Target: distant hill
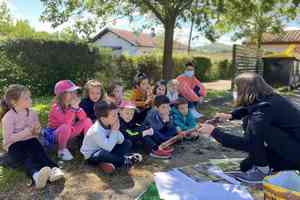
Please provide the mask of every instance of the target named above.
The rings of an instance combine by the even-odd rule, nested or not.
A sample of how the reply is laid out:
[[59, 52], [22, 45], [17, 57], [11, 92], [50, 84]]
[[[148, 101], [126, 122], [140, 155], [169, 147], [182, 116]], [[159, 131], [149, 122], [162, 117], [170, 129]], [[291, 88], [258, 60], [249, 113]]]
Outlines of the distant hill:
[[220, 53], [231, 52], [232, 50], [232, 46], [230, 45], [228, 45], [220, 43], [214, 43], [206, 45], [205, 45], [193, 48], [197, 51], [203, 53]]

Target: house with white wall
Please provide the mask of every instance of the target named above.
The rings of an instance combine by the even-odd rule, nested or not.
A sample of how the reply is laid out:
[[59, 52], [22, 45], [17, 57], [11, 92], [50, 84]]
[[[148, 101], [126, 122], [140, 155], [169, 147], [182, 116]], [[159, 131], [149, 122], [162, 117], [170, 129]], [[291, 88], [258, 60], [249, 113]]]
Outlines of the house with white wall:
[[[92, 42], [98, 46], [112, 49], [114, 55], [119, 55], [125, 53], [129, 55], [139, 55], [148, 53], [154, 50], [159, 48], [157, 41], [154, 34], [138, 33], [131, 32], [126, 30], [117, 29], [113, 28], [105, 28], [93, 38]], [[176, 51], [187, 51], [187, 46], [180, 43], [174, 40], [174, 46]]]

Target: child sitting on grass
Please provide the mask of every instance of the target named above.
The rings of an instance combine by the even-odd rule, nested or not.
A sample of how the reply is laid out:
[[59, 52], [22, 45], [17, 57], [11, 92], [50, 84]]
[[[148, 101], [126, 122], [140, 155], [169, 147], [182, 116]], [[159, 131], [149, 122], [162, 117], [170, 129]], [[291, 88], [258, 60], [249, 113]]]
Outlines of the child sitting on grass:
[[157, 82], [156, 83], [153, 90], [153, 94], [156, 96], [163, 95], [167, 95], [167, 86], [166, 81], [162, 80], [161, 80]]
[[[148, 113], [144, 123], [148, 125], [153, 128], [155, 134], [151, 137], [159, 144], [160, 144], [166, 141], [175, 136], [177, 132], [170, 115], [170, 102], [168, 97], [164, 95], [159, 95], [161, 96], [156, 96], [154, 100], [154, 106]], [[174, 150], [172, 149], [165, 149], [163, 150], [172, 152]]]
[[121, 104], [123, 97], [123, 88], [120, 83], [116, 82], [113, 81], [109, 86], [107, 89], [107, 95], [106, 99], [108, 103], [109, 102], [115, 104], [117, 106], [119, 106]]
[[72, 160], [73, 156], [67, 147], [70, 139], [81, 134], [81, 133], [85, 134], [92, 125], [91, 119], [87, 118], [85, 111], [79, 107], [80, 100], [76, 91], [80, 88], [71, 81], [69, 80], [62, 80], [56, 83], [54, 91], [56, 96], [53, 101], [50, 111], [48, 115], [48, 126], [53, 132], [56, 140], [58, 144], [58, 157], [64, 160]]
[[8, 151], [8, 155], [12, 160], [14, 162], [21, 165], [25, 172], [32, 178], [36, 188], [39, 189], [46, 187], [47, 181], [53, 182], [64, 177], [63, 172], [58, 167], [48, 156], [44, 150], [38, 139], [41, 129], [41, 128], [37, 113], [31, 109], [32, 104], [31, 95], [29, 89], [22, 85], [15, 84], [9, 86], [1, 102], [1, 108], [0, 119], [2, 119], [3, 146], [6, 151]]
[[175, 105], [176, 99], [177, 101], [179, 94], [179, 89], [178, 91], [179, 82], [175, 79], [173, 79], [169, 81], [167, 85], [167, 96], [170, 100], [170, 104], [171, 106]]
[[96, 80], [90, 80], [85, 84], [84, 89], [84, 99], [82, 99], [79, 106], [84, 110], [87, 115], [87, 117], [91, 119], [94, 123], [96, 119], [96, 118], [94, 110], [94, 104], [99, 101], [103, 99], [104, 93], [102, 90], [102, 86], [100, 82]]
[[165, 159], [171, 157], [170, 153], [164, 151], [158, 148], [158, 144], [154, 141], [152, 137], [154, 132], [152, 128], [148, 126], [142, 125], [137, 124], [133, 119], [134, 114], [136, 109], [136, 106], [130, 101], [123, 101], [120, 106], [119, 114], [120, 124], [120, 131], [122, 132], [126, 139], [129, 139], [133, 144], [134, 145], [140, 142], [143, 144], [145, 149], [148, 154], [149, 152], [151, 157], [152, 157]]
[[104, 172], [108, 173], [112, 173], [116, 167], [129, 167], [138, 161], [142, 161], [142, 156], [139, 154], [129, 154], [132, 147], [132, 144], [130, 140], [124, 138], [123, 134], [119, 130], [118, 108], [114, 104], [108, 103], [105, 101], [100, 101], [95, 104], [95, 112], [97, 119], [93, 125], [88, 131], [84, 138], [82, 146], [80, 150], [89, 164], [100, 167]]
[[134, 89], [132, 90], [132, 94], [131, 99], [135, 104], [137, 106], [138, 110], [134, 118], [135, 118], [136, 121], [140, 123], [143, 122], [146, 116], [148, 111], [151, 109], [153, 100], [153, 96], [151, 86], [149, 83], [149, 80], [147, 76], [143, 73], [138, 73], [135, 78], [134, 81]]
[[181, 97], [177, 99], [174, 107], [173, 107], [171, 112], [173, 117], [174, 123], [176, 127], [177, 131], [182, 132], [189, 132], [186, 136], [185, 134], [185, 138], [197, 138], [198, 136], [197, 128], [197, 124], [195, 119], [190, 111], [188, 107], [188, 102], [183, 98]]

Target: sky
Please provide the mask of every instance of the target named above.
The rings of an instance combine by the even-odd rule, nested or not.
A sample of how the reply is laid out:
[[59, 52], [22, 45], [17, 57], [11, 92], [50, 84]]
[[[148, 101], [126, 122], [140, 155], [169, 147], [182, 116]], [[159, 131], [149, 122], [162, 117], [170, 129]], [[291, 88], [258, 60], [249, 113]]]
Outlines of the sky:
[[[32, 27], [39, 31], [43, 31], [52, 32], [57, 31], [52, 28], [50, 22], [41, 22], [40, 17], [44, 9], [42, 2], [39, 0], [0, 0], [0, 1], [6, 1], [8, 6], [12, 13], [15, 18], [20, 19], [24, 19], [28, 20]], [[144, 19], [142, 16], [141, 19], [131, 23], [125, 18], [119, 19], [113, 24], [108, 25], [115, 28], [124, 29], [132, 31], [137, 27], [141, 27], [144, 23]], [[182, 42], [186, 44], [188, 39], [189, 29], [189, 25], [186, 25], [180, 29], [175, 29], [175, 39]], [[218, 39], [217, 42], [231, 45], [235, 43], [241, 43], [241, 41], [235, 41], [235, 42], [230, 39], [232, 33], [227, 33]], [[193, 41], [193, 46], [199, 46], [211, 43], [205, 38], [200, 36], [199, 38]], [[296, 22], [292, 22], [287, 25], [286, 30], [300, 29], [300, 24]], [[163, 28], [161, 26], [157, 26], [155, 32], [162, 32]]]

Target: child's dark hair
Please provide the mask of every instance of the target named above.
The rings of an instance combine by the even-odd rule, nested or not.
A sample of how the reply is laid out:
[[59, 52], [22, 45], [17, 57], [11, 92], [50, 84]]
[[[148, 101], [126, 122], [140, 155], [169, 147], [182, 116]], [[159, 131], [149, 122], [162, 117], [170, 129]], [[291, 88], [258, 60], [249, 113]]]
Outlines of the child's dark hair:
[[145, 73], [139, 72], [139, 74], [138, 72], [134, 78], [134, 82], [133, 83], [134, 87], [136, 87], [140, 85], [142, 81], [148, 79], [148, 77]]
[[176, 100], [175, 105], [176, 109], [177, 108], [181, 105], [186, 104], [188, 104], [187, 100], [182, 97], [180, 97]]
[[102, 100], [100, 101], [95, 103], [94, 108], [95, 114], [97, 119], [100, 119], [102, 117], [106, 117], [108, 116], [110, 111], [113, 110], [117, 109], [117, 106], [115, 104], [106, 102], [107, 101]]
[[7, 112], [11, 109], [14, 109], [13, 101], [18, 101], [21, 96], [24, 92], [29, 92], [29, 90], [26, 86], [18, 84], [11, 84], [13, 85], [9, 85], [9, 86], [5, 92], [5, 93], [2, 99], [1, 100], [1, 104], [0, 119], [2, 119]]
[[159, 88], [161, 86], [165, 86], [166, 91], [165, 89], [165, 96], [167, 93], [167, 82], [165, 80], [161, 80], [156, 82], [153, 90], [153, 94], [156, 95], [157, 95], [157, 91], [156, 93], [157, 88]]
[[113, 93], [115, 89], [119, 86], [121, 86], [121, 83], [117, 81], [112, 81], [109, 85], [107, 89], [107, 95], [109, 96], [113, 96], [114, 94]]
[[194, 67], [194, 64], [191, 62], [187, 62], [185, 65], [185, 67], [189, 67], [190, 66]]
[[102, 100], [103, 99], [104, 93], [102, 85], [100, 81], [94, 79], [87, 81], [87, 82], [84, 87], [84, 96], [85, 98], [89, 98], [89, 91], [91, 88], [95, 88], [96, 87], [100, 88], [101, 93], [100, 100]]
[[160, 96], [156, 96], [154, 99], [154, 105], [157, 107], [161, 106], [163, 104], [169, 104], [170, 102], [169, 98], [165, 95], [158, 95]]

